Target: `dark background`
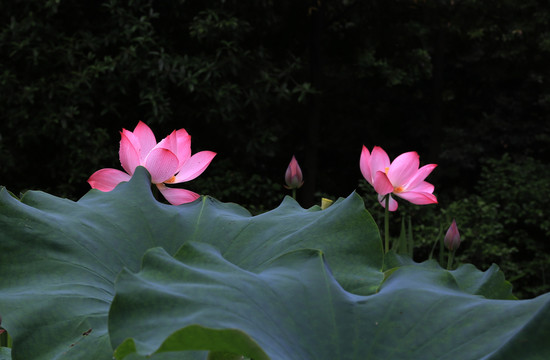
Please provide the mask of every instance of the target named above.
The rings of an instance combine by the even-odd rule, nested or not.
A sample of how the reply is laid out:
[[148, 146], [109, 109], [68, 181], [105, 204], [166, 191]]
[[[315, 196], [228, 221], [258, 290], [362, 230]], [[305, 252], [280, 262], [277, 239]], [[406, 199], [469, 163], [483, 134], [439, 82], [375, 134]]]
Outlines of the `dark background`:
[[321, 196], [335, 199], [357, 190], [377, 221], [381, 211], [358, 169], [361, 146], [382, 146], [392, 158], [406, 151], [418, 151], [422, 164], [433, 163], [440, 165], [427, 180], [435, 185], [439, 205], [413, 206], [400, 200], [400, 209], [392, 215], [394, 236], [398, 234], [402, 217], [411, 217], [418, 249], [415, 258], [424, 261], [433, 243], [456, 217], [463, 240], [457, 259], [470, 262], [484, 270], [494, 261], [499, 264], [521, 297], [530, 297], [550, 290], [550, 173], [548, 162], [550, 139], [550, 8], [545, 1], [526, 0], [370, 1], [273, 0], [119, 1], [10, 0], [0, 2], [0, 183], [16, 194], [33, 188], [76, 200], [90, 190], [86, 180], [96, 170], [107, 167], [121, 168], [117, 157], [121, 128], [132, 130], [140, 119], [149, 124], [159, 139], [182, 127], [193, 136], [192, 151], [211, 150], [219, 154], [203, 175], [184, 186], [223, 201], [238, 202], [255, 214], [276, 207], [288, 191], [283, 188], [284, 172], [293, 154], [304, 170], [305, 182], [297, 197], [304, 208], [320, 203]]

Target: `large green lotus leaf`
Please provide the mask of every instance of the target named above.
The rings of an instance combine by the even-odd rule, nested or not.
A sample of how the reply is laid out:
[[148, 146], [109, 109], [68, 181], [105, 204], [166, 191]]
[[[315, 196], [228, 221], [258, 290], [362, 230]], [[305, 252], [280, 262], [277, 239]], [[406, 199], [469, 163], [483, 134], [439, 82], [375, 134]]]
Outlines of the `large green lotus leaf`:
[[492, 299], [509, 299], [507, 300], [517, 299], [512, 293], [512, 285], [507, 281], [505, 281], [504, 274], [496, 264], [492, 264], [485, 272], [478, 271], [472, 264], [464, 264], [451, 272], [460, 288], [466, 292], [471, 294], [484, 296], [485, 298]]
[[10, 360], [11, 358], [11, 349], [9, 348], [4, 347], [0, 347], [0, 360]]
[[[363, 200], [355, 193], [344, 199], [340, 199], [327, 209], [322, 211], [317, 207], [306, 210], [288, 196], [279, 207], [267, 213], [252, 217], [220, 212], [220, 203], [210, 199], [205, 200], [196, 211], [187, 212], [188, 228], [193, 230], [184, 235], [186, 240], [206, 242], [217, 247], [228, 260], [246, 269], [254, 269], [276, 256], [289, 251], [305, 248], [312, 248], [324, 251], [337, 279], [345, 289], [355, 293], [364, 294], [374, 293], [382, 280], [383, 252], [379, 230], [369, 213], [365, 210]], [[198, 212], [200, 218], [195, 217]]]
[[29, 191], [19, 201], [5, 189], [0, 190], [0, 310], [4, 326], [14, 338], [13, 359], [109, 359], [113, 353], [107, 330], [107, 315], [114, 293], [114, 279], [123, 267], [138, 272], [142, 257], [147, 249], [160, 246], [173, 255], [187, 240], [202, 241], [216, 246], [229, 261], [245, 269], [253, 270], [288, 251], [304, 248], [324, 250], [336, 277], [348, 291], [367, 294], [375, 292], [384, 277], [381, 272], [383, 257], [378, 230], [359, 197], [354, 194], [337, 202], [327, 210], [312, 209], [304, 210], [292, 199], [286, 198], [278, 209], [253, 218], [245, 209], [233, 204], [224, 204], [207, 197], [193, 203], [180, 206], [165, 205], [155, 200], [150, 192], [150, 181], [146, 170], [139, 167], [130, 182], [121, 184], [109, 193], [93, 190], [77, 202], [61, 199], [42, 192]]
[[[185, 355], [187, 350], [203, 350], [247, 356], [256, 360], [267, 359], [326, 360], [341, 359], [451, 359], [455, 360], [548, 359], [550, 355], [550, 294], [526, 301], [488, 299], [467, 293], [460, 288], [453, 273], [434, 266], [405, 266], [393, 272], [380, 288], [378, 293], [366, 296], [352, 294], [344, 290], [332, 275], [321, 250], [299, 250], [282, 255], [254, 271], [248, 271], [230, 262], [215, 248], [207, 244], [190, 242], [184, 245], [175, 258], [160, 248], [149, 250], [145, 255], [141, 272], [122, 271], [116, 282], [116, 293], [110, 313], [109, 328], [113, 345], [120, 344], [115, 353], [116, 359], [140, 358], [151, 354], [168, 354], [185, 359], [198, 357]], [[472, 272], [466, 267], [464, 273]]]
[[[467, 293], [475, 295], [481, 295], [486, 298], [491, 299], [509, 299], [507, 300], [517, 299], [512, 293], [512, 286], [510, 282], [506, 281], [504, 275], [497, 265], [492, 264], [490, 268], [483, 272], [478, 270], [472, 264], [463, 264], [455, 270], [451, 271], [452, 275], [460, 288]], [[434, 260], [425, 261], [421, 263], [414, 262], [410, 257], [401, 255], [391, 251], [384, 256], [384, 269], [387, 276], [397, 269], [407, 266], [411, 266], [424, 267], [434, 269], [440, 269], [439, 264]]]

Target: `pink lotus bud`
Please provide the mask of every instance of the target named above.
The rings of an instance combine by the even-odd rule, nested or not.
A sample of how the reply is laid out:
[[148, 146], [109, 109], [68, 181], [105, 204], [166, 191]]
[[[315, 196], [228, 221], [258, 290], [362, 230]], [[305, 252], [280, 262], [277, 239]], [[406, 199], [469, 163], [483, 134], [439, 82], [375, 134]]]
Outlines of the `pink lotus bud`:
[[452, 251], [458, 249], [461, 241], [460, 236], [455, 220], [453, 218], [453, 221], [451, 225], [447, 231], [444, 240], [444, 242], [447, 248]]
[[289, 189], [296, 189], [300, 188], [303, 184], [303, 177], [302, 172], [295, 157], [293, 156], [287, 169], [285, 175], [285, 181], [287, 185], [286, 188]]

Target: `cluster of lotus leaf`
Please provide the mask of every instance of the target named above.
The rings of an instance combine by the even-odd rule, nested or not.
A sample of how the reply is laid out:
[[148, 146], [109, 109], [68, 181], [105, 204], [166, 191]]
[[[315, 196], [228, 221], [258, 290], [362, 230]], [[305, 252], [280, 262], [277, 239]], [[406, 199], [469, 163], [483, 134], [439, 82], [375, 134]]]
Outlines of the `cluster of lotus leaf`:
[[4, 188], [0, 192], [0, 311], [3, 326], [13, 339], [13, 347], [0, 347], [0, 359], [134, 360], [139, 359], [271, 359], [275, 360], [372, 359], [455, 359], [550, 359], [550, 293], [530, 300], [516, 300], [508, 283], [496, 265], [483, 272], [468, 264], [448, 272], [433, 261], [416, 263], [391, 251], [384, 255], [378, 227], [355, 192], [324, 210], [317, 207], [304, 209], [288, 196], [277, 209], [253, 217], [243, 207], [204, 196], [193, 202], [177, 206], [163, 204], [153, 198], [149, 173], [140, 165], [130, 179], [109, 192], [92, 190], [77, 202], [30, 190], [18, 198]]

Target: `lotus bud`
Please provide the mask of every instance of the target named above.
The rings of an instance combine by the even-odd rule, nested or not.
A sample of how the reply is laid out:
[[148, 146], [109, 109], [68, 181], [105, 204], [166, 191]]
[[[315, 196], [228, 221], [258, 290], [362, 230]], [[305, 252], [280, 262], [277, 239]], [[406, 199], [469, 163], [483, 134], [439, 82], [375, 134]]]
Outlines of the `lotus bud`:
[[295, 157], [293, 156], [287, 169], [285, 175], [286, 189], [296, 189], [300, 188], [303, 184], [303, 177], [302, 172]]
[[453, 218], [453, 221], [451, 225], [447, 231], [444, 240], [445, 246], [451, 251], [453, 251], [459, 248], [460, 244], [461, 241], [459, 232], [456, 223], [456, 222]]

